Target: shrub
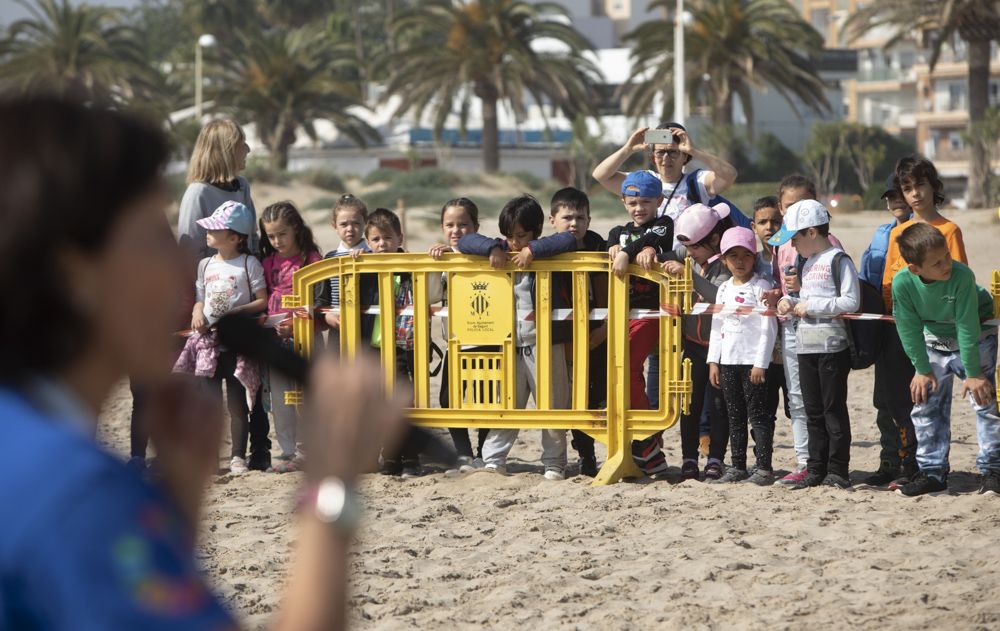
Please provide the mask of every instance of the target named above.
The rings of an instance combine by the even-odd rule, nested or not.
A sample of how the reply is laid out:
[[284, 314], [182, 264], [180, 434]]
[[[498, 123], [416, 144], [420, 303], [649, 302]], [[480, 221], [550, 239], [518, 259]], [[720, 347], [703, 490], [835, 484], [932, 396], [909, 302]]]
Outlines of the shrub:
[[291, 178], [287, 171], [273, 169], [264, 162], [254, 161], [250, 161], [243, 175], [249, 181], [251, 185], [258, 184], [286, 185], [290, 182]]
[[309, 170], [296, 174], [296, 179], [302, 182], [327, 191], [341, 191], [345, 190], [345, 185], [343, 179], [333, 171], [319, 168]]
[[363, 184], [368, 185], [372, 185], [382, 183], [390, 183], [401, 170], [384, 167], [380, 167], [368, 173], [362, 180]]
[[447, 189], [459, 183], [459, 177], [453, 173], [436, 167], [418, 169], [410, 171], [398, 171], [392, 181], [393, 188], [401, 189], [412, 188], [418, 189], [425, 188]]
[[526, 192], [537, 193], [546, 183], [544, 179], [532, 173], [525, 171], [519, 171], [511, 174], [515, 178], [520, 181]]

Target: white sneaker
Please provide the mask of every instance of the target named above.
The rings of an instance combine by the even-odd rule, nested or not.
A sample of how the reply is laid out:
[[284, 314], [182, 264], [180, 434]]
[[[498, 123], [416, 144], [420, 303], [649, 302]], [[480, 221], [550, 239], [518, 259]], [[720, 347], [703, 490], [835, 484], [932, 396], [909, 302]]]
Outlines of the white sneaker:
[[229, 469], [231, 474], [237, 475], [247, 473], [249, 469], [246, 462], [244, 458], [238, 457], [233, 457], [231, 460], [230, 467]]
[[505, 465], [502, 464], [490, 463], [485, 464], [484, 469], [487, 472], [507, 476], [507, 469]]
[[565, 480], [565, 475], [563, 471], [557, 469], [551, 468], [553, 469], [546, 469], [544, 473], [544, 477], [546, 480], [557, 481]]
[[463, 473], [467, 473], [472, 471], [474, 469], [473, 464], [473, 458], [469, 456], [459, 456], [456, 462], [457, 470]]

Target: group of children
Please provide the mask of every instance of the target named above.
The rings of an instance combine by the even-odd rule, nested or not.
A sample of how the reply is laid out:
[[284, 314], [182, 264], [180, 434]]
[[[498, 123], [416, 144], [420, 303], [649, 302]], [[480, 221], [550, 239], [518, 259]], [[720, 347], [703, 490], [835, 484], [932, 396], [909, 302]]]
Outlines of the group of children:
[[[512, 261], [521, 270], [535, 259], [576, 251], [608, 252], [612, 273], [623, 277], [629, 264], [679, 275], [688, 256], [693, 262], [695, 299], [723, 306], [720, 314], [684, 317], [683, 355], [692, 360], [694, 380], [690, 411], [681, 418], [681, 479], [787, 485], [796, 489], [821, 485], [849, 487], [851, 424], [847, 406], [848, 378], [857, 349], [851, 323], [838, 317], [861, 309], [864, 282], [881, 289], [884, 309], [896, 317], [896, 326], [886, 326], [875, 366], [875, 402], [882, 439], [881, 465], [868, 484], [893, 484], [905, 496], [946, 490], [952, 374], [962, 379], [976, 412], [983, 491], [1000, 492], [1000, 419], [994, 394], [997, 329], [980, 323], [992, 318], [993, 302], [968, 269], [960, 229], [939, 214], [942, 186], [932, 162], [911, 156], [900, 161], [887, 182], [885, 198], [894, 222], [880, 226], [858, 269], [830, 230], [830, 216], [807, 177], [788, 176], [776, 195], [755, 202], [751, 229], [738, 226], [729, 205], [691, 205], [675, 219], [664, 212], [663, 182], [647, 170], [632, 172], [621, 183], [621, 199], [629, 220], [604, 238], [590, 230], [590, 207], [585, 192], [565, 187], [551, 198], [548, 221], [556, 233], [542, 238], [546, 215], [536, 199], [525, 194], [509, 201], [500, 211], [498, 239], [479, 234], [479, 209], [467, 197], [447, 201], [440, 211], [444, 243], [429, 248], [431, 258], [451, 252], [487, 257], [495, 269]], [[208, 245], [218, 251], [199, 265], [192, 335], [177, 367], [203, 375], [214, 390], [226, 380], [233, 437], [232, 472], [261, 467], [283, 472], [300, 468], [306, 449], [297, 440], [295, 408], [285, 405], [281, 393], [292, 387], [280, 374], [260, 375], [247, 361], [218, 346], [209, 327], [227, 311], [280, 313], [295, 270], [321, 259], [311, 232], [292, 203], [270, 205], [260, 217], [261, 261], [250, 255], [246, 245], [255, 227], [245, 206], [229, 201], [200, 223], [208, 232]], [[369, 212], [362, 200], [346, 194], [334, 205], [332, 221], [342, 243], [326, 257], [402, 252], [403, 236], [399, 218], [386, 208]], [[518, 430], [479, 430], [475, 452], [466, 429], [452, 429], [460, 469], [504, 473]], [[659, 328], [655, 319], [635, 319], [628, 323], [630, 408], [649, 408], [643, 367], [657, 348]], [[395, 344], [397, 376], [413, 379], [413, 316], [396, 314], [393, 341], [382, 340], [381, 315], [365, 315], [360, 328], [366, 345]], [[514, 336], [517, 407], [524, 407], [537, 391], [535, 322], [518, 319]], [[268, 391], [281, 457], [277, 466], [244, 461], [248, 428]], [[573, 331], [563, 323], [552, 324], [550, 407], [569, 408], [572, 372], [565, 349]], [[588, 408], [604, 407], [607, 325], [594, 321], [589, 329], [590, 376]], [[773, 462], [773, 438], [781, 390], [791, 422], [797, 463], [789, 475], [777, 479]], [[566, 431], [542, 431], [544, 478], [559, 481], [567, 476]], [[667, 472], [662, 433], [631, 445], [634, 461], [647, 474], [658, 478]], [[420, 475], [420, 453], [411, 445], [403, 445], [398, 456], [384, 454], [383, 473], [408, 477]], [[658, 284], [631, 276], [628, 295], [631, 308], [659, 308]], [[517, 310], [534, 310], [536, 274], [518, 270], [512, 279]], [[571, 442], [580, 456], [580, 473], [592, 476], [598, 471], [593, 438], [575, 431]], [[396, 308], [413, 305], [412, 279], [402, 271], [392, 279]], [[560, 274], [552, 275], [553, 307], [572, 305], [571, 285]], [[606, 306], [607, 278], [594, 273], [587, 286], [591, 306]], [[329, 310], [320, 318], [332, 348], [339, 348], [339, 313]], [[316, 298], [319, 306], [339, 307], [339, 286], [334, 277]], [[378, 284], [363, 275], [360, 292], [362, 306], [379, 304]], [[277, 335], [290, 344], [290, 322], [277, 326]], [[448, 407], [447, 378], [444, 374], [440, 405]], [[442, 283], [434, 283], [431, 296], [443, 300]], [[699, 450], [708, 455], [704, 471], [699, 468]], [[752, 436], [754, 467], [746, 458]], [[740, 314], [724, 307], [759, 308]], [[731, 464], [723, 464], [728, 444]]]

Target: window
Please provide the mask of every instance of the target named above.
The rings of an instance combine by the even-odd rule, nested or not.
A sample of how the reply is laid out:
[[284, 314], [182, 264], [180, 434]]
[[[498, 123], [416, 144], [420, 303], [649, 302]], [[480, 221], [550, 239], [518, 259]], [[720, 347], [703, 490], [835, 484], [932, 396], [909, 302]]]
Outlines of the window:
[[812, 25], [822, 36], [825, 42], [828, 38], [829, 34], [829, 9], [813, 9], [811, 12], [811, 16], [810, 21]]
[[950, 83], [948, 86], [948, 94], [947, 111], [955, 111], [965, 109], [965, 93], [964, 86], [959, 83]]

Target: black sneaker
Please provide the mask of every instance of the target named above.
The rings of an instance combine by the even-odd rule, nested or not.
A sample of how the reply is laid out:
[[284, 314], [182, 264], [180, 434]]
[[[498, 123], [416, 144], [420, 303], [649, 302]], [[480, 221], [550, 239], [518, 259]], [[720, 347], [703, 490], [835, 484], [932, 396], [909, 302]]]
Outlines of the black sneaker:
[[935, 494], [943, 492], [947, 490], [947, 483], [922, 472], [918, 472], [911, 481], [897, 488], [895, 492], [908, 497], [913, 497], [928, 494]]
[[899, 476], [895, 481], [897, 486], [902, 486], [913, 480], [919, 471], [919, 466], [914, 462], [909, 463], [904, 463], [900, 468]]
[[983, 477], [979, 494], [987, 494], [1000, 495], [1000, 470], [989, 470]]
[[252, 452], [247, 462], [247, 466], [249, 470], [262, 471], [267, 471], [272, 465], [271, 455], [270, 451], [262, 451]]
[[596, 459], [595, 457], [585, 457], [580, 459], [580, 474], [591, 478], [596, 477], [598, 470]]
[[705, 481], [719, 480], [724, 475], [724, 464], [714, 461], [708, 463], [704, 469], [704, 477]]
[[681, 471], [681, 476], [682, 480], [687, 480], [692, 479], [698, 481], [700, 474], [697, 462], [692, 460], [686, 460], [682, 462]]
[[403, 468], [399, 461], [391, 460], [384, 460], [380, 472], [382, 475], [401, 476]]
[[849, 478], [846, 478], [837, 474], [829, 473], [823, 480], [822, 485], [828, 487], [834, 487], [840, 489], [848, 489], [852, 486]]
[[900, 468], [887, 461], [883, 461], [877, 471], [865, 479], [864, 483], [871, 486], [884, 486], [898, 479], [900, 472]]
[[820, 486], [823, 482], [826, 476], [818, 473], [809, 472], [801, 481], [790, 487], [793, 490], [798, 490]]

